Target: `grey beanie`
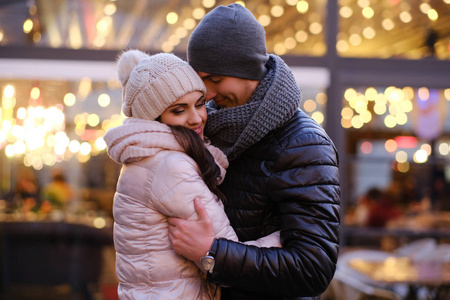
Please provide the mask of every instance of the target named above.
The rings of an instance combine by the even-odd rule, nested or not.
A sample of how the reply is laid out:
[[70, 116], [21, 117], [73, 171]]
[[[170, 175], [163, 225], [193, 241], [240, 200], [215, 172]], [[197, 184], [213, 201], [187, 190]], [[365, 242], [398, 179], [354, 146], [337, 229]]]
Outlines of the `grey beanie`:
[[256, 80], [262, 79], [266, 73], [266, 69], [265, 65], [269, 57], [266, 50], [265, 29], [256, 19], [250, 11], [241, 5], [234, 3], [227, 6], [218, 6], [207, 14], [205, 16], [193, 31], [188, 43], [187, 56], [189, 64], [197, 71], [213, 74]]
[[132, 117], [149, 120], [154, 120], [162, 114], [167, 108], [184, 95], [194, 91], [201, 91], [205, 96], [206, 92], [205, 85], [199, 76], [189, 64], [176, 56], [168, 53], [161, 53], [150, 56], [143, 52], [138, 50], [130, 50], [123, 53], [118, 60], [118, 78], [123, 88], [122, 101], [122, 112], [128, 117]]

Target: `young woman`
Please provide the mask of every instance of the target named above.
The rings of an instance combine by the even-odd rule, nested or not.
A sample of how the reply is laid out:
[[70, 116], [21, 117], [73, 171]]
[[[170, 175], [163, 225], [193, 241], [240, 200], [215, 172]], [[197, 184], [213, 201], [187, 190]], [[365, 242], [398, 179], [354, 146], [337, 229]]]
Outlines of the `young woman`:
[[[109, 130], [104, 136], [110, 157], [123, 166], [114, 199], [113, 212], [115, 221], [114, 232], [114, 241], [116, 252], [116, 270], [119, 281], [119, 299], [220, 299], [220, 290], [205, 281], [204, 270], [199, 269], [196, 264], [176, 254], [173, 250], [169, 239], [167, 218], [174, 216], [185, 219], [197, 219], [193, 199], [198, 197], [213, 220], [214, 235], [237, 241], [237, 237], [226, 216], [221, 200], [225, 200], [217, 187], [225, 175], [225, 168], [229, 165], [226, 157], [220, 150], [204, 142], [203, 130], [206, 122], [205, 87], [201, 79], [187, 63], [173, 55], [163, 53], [150, 56], [137, 50], [130, 50], [121, 55], [118, 62], [119, 79], [123, 88], [123, 113], [128, 117], [121, 126]], [[280, 246], [279, 232], [248, 244], [266, 247]]]

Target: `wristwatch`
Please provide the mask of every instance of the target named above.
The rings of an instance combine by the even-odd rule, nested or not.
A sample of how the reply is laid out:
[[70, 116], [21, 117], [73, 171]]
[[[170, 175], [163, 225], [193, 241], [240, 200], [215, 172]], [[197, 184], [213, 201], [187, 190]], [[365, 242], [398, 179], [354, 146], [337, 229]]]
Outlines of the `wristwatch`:
[[215, 261], [215, 259], [212, 253], [208, 251], [205, 256], [204, 255], [201, 259], [201, 264], [204, 269], [205, 270], [210, 273], [212, 273], [214, 267]]

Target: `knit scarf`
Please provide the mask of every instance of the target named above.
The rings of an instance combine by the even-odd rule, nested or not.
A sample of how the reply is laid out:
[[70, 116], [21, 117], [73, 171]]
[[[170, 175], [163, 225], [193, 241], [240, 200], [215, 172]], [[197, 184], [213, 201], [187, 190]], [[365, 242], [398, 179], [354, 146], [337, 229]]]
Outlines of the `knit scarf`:
[[268, 72], [261, 81], [251, 97], [246, 104], [230, 108], [220, 108], [211, 101], [207, 103], [208, 117], [205, 133], [214, 145], [220, 148], [227, 156], [230, 161], [235, 159], [244, 151], [259, 141], [271, 131], [279, 127], [289, 120], [295, 113], [299, 106], [301, 99], [301, 92], [290, 69], [281, 58], [275, 55], [270, 55], [270, 58], [266, 65]]

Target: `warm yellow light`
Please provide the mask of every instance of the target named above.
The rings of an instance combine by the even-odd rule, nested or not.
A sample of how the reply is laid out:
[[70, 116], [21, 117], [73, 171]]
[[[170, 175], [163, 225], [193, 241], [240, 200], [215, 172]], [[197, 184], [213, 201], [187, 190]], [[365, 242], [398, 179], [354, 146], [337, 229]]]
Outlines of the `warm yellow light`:
[[316, 35], [321, 33], [323, 29], [323, 27], [321, 23], [317, 22], [314, 22], [310, 24], [309, 29], [312, 34], [316, 34]]
[[350, 18], [353, 14], [353, 10], [348, 6], [342, 6], [339, 11], [340, 16], [344, 18]]
[[85, 155], [86, 155], [90, 154], [91, 150], [91, 145], [87, 142], [83, 142], [80, 146], [80, 154]]
[[104, 19], [102, 19], [98, 21], [96, 27], [99, 32], [102, 33], [106, 32], [108, 29], [108, 24], [106, 20]]
[[364, 8], [370, 5], [370, 1], [368, 0], [358, 0], [357, 3], [358, 6], [362, 8]]
[[406, 99], [402, 101], [401, 100], [400, 106], [402, 111], [406, 113], [409, 112], [411, 112], [413, 108], [413, 105], [411, 101], [412, 100]]
[[316, 102], [320, 105], [325, 105], [327, 102], [327, 97], [326, 93], [321, 92], [316, 95]]
[[396, 151], [397, 149], [397, 145], [396, 141], [392, 139], [388, 139], [385, 143], [385, 147], [386, 151], [391, 152], [391, 153]]
[[372, 119], [372, 113], [370, 111], [366, 110], [362, 112], [361, 113], [361, 120], [365, 123], [369, 123]]
[[193, 10], [192, 15], [195, 19], [199, 20], [202, 19], [205, 14], [205, 10], [202, 8], [197, 8]]
[[107, 107], [110, 103], [110, 96], [108, 94], [104, 93], [102, 94], [100, 94], [98, 98], [98, 103], [100, 107]]
[[267, 15], [263, 15], [259, 16], [258, 20], [262, 26], [267, 27], [269, 24], [270, 26], [271, 21], [271, 17]]
[[66, 106], [73, 106], [75, 104], [76, 100], [76, 98], [74, 94], [72, 93], [68, 93], [64, 96], [63, 101]]
[[115, 4], [113, 3], [110, 3], [106, 4], [103, 10], [105, 15], [111, 16], [112, 15], [116, 12], [117, 8]]
[[10, 98], [14, 97], [15, 93], [15, 88], [11, 85], [7, 85], [4, 89], [3, 93], [4, 97], [9, 98]]
[[33, 28], [34, 24], [33, 26], [33, 21], [30, 19], [26, 19], [23, 25], [23, 29], [24, 33], [28, 34], [29, 33], [30, 33]]
[[310, 99], [309, 99], [305, 101], [303, 105], [305, 111], [308, 112], [314, 112], [312, 111], [316, 110], [317, 106], [316, 102], [314, 100]]
[[244, 7], [246, 7], [246, 5], [244, 1], [235, 1], [235, 3], [242, 5]]
[[273, 51], [278, 55], [282, 55], [286, 53], [286, 48], [284, 44], [282, 43], [278, 43], [274, 45]]
[[377, 91], [374, 87], [370, 87], [368, 88], [367, 88], [365, 92], [365, 96], [368, 100], [373, 101], [375, 100], [377, 95], [378, 95]]
[[350, 129], [352, 125], [351, 124], [351, 119], [341, 119], [341, 125], [342, 127], [348, 129], [349, 127]]
[[30, 92], [30, 98], [34, 99], [38, 99], [40, 95], [40, 89], [37, 87], [33, 87]]
[[374, 38], [376, 34], [375, 30], [371, 27], [367, 27], [363, 29], [362, 34], [365, 38], [370, 39]]
[[295, 48], [297, 44], [296, 40], [294, 38], [290, 37], [289, 37], [285, 39], [284, 44], [286, 48], [290, 50]]
[[286, 3], [290, 6], [295, 6], [297, 4], [298, 0], [286, 0]]
[[184, 20], [183, 23], [184, 28], [186, 28], [187, 30], [191, 30], [196, 27], [196, 22], [195, 20], [191, 18], [188, 18]]
[[427, 13], [429, 19], [433, 21], [436, 21], [438, 18], [438, 14], [436, 10], [434, 9], [430, 9]]
[[167, 42], [164, 42], [161, 46], [162, 51], [168, 53], [168, 52], [172, 52], [174, 48], [174, 47], [171, 43]]
[[72, 140], [71, 142], [70, 140], [69, 147], [69, 151], [71, 151], [73, 153], [77, 153], [79, 151], [80, 147], [80, 142], [76, 140]]
[[395, 23], [390, 19], [384, 19], [382, 22], [382, 26], [385, 30], [389, 31], [393, 29], [395, 27]]
[[343, 119], [345, 119], [349, 120], [353, 117], [354, 113], [353, 109], [352, 109], [349, 107], [344, 107], [341, 112], [341, 115]]
[[431, 8], [430, 4], [425, 2], [422, 2], [419, 7], [420, 7], [421, 12], [425, 14], [429, 13], [428, 12]]
[[96, 139], [95, 144], [94, 144], [96, 149], [100, 151], [105, 150], [107, 146], [106, 143], [102, 137], [100, 137]]
[[[409, 171], [410, 167], [410, 166], [409, 162], [404, 162], [406, 163], [398, 163], [397, 166], [398, 171], [403, 173], [407, 173]], [[394, 270], [394, 274], [396, 271], [397, 270]]]
[[363, 8], [362, 13], [365, 18], [369, 19], [373, 17], [374, 15], [374, 11], [371, 7], [367, 6], [368, 7]]
[[166, 20], [168, 24], [174, 24], [178, 21], [178, 17], [177, 13], [173, 12], [169, 12], [166, 16]]
[[202, 3], [202, 4], [205, 8], [209, 8], [213, 7], [216, 3], [216, 1], [214, 0], [203, 0]]
[[[438, 150], [440, 154], [440, 155], [445, 156], [449, 154], [450, 153], [450, 149], [449, 144], [445, 143], [441, 143], [438, 148]], [[1, 143], [1, 139], [0, 141]]]
[[407, 123], [408, 119], [407, 114], [403, 112], [401, 112], [395, 115], [395, 116], [397, 124], [401, 125], [405, 125]]
[[23, 120], [25, 119], [27, 115], [27, 111], [24, 107], [20, 107], [19, 109], [18, 107], [17, 114], [17, 118]]
[[308, 2], [304, 0], [300, 0], [297, 4], [296, 7], [298, 12], [303, 14], [307, 12], [309, 8], [309, 6]]
[[306, 42], [305, 41], [308, 39], [308, 35], [305, 31], [301, 30], [299, 31], [297, 31], [295, 35], [295, 39], [300, 43]]
[[88, 125], [91, 125], [89, 126], [94, 127], [98, 125], [100, 120], [98, 115], [96, 114], [90, 114], [88, 117], [87, 121]]
[[357, 129], [361, 128], [364, 124], [364, 123], [359, 115], [355, 115], [351, 120], [351, 125], [356, 129]]
[[447, 101], [450, 101], [450, 89], [445, 89], [444, 92], [444, 96]]
[[357, 46], [361, 44], [362, 40], [361, 36], [360, 35], [355, 33], [355, 34], [350, 35], [349, 40], [350, 44], [354, 46]]
[[180, 39], [185, 37], [189, 34], [188, 33], [187, 29], [183, 27], [180, 27], [175, 30], [175, 34], [179, 39], [180, 37]]
[[429, 92], [428, 88], [424, 87], [420, 87], [422, 88], [419, 88], [417, 94], [418, 92], [418, 98], [419, 96], [420, 100], [425, 101], [429, 100]]
[[277, 17], [281, 17], [284, 13], [284, 8], [280, 5], [276, 5], [272, 6], [272, 7], [270, 11], [272, 15], [272, 16]]
[[95, 228], [100, 229], [104, 228], [106, 226], [106, 222], [104, 218], [100, 217], [96, 217], [93, 221], [93, 225]]
[[432, 149], [431, 145], [426, 143], [424, 144], [422, 144], [420, 148], [420, 149], [425, 151], [428, 154], [426, 155], [431, 155]]
[[338, 52], [343, 53], [347, 51], [349, 47], [348, 43], [347, 42], [343, 40], [338, 40], [336, 44], [336, 48]]
[[352, 88], [348, 88], [344, 93], [344, 97], [347, 101], [351, 101], [352, 99], [357, 97], [357, 93], [355, 89]]
[[404, 11], [402, 12], [401, 12], [399, 16], [400, 20], [404, 23], [408, 23], [412, 21], [412, 16], [409, 11]]
[[315, 120], [318, 124], [322, 124], [324, 120], [324, 116], [322, 112], [318, 111], [315, 111], [311, 116], [311, 118]]
[[384, 122], [385, 126], [389, 128], [393, 128], [397, 125], [396, 121], [395, 116], [389, 114], [385, 117]]
[[428, 160], [428, 156], [426, 151], [422, 149], [418, 149], [414, 154], [413, 158], [416, 163], [424, 163]]

